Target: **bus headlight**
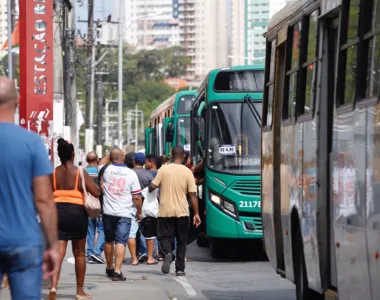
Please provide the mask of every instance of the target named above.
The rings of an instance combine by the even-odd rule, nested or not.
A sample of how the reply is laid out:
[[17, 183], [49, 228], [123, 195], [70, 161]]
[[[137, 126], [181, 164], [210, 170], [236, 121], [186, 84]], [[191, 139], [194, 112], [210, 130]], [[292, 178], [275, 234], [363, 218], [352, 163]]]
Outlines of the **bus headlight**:
[[237, 218], [237, 214], [235, 206], [233, 203], [221, 197], [216, 195], [211, 192], [209, 192], [209, 199], [220, 209], [227, 214], [231, 216], [236, 219]]

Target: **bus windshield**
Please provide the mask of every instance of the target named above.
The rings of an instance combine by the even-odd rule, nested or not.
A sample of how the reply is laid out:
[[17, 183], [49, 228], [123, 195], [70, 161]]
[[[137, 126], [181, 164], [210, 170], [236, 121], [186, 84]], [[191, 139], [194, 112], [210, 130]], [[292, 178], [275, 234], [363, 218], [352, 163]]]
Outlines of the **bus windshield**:
[[180, 117], [179, 119], [178, 117], [177, 132], [177, 144], [183, 146], [186, 152], [190, 152], [190, 145], [191, 141], [190, 137], [191, 131], [190, 131], [191, 126], [190, 117]]
[[[260, 174], [261, 164], [260, 156], [261, 130], [260, 125], [250, 109], [247, 102], [236, 102], [234, 103], [219, 103], [211, 105], [211, 124], [209, 144], [209, 167], [217, 171], [232, 173]], [[253, 102], [257, 112], [261, 115], [262, 102]]]
[[180, 114], [186, 114], [190, 113], [192, 105], [196, 98], [196, 96], [194, 95], [185, 95], [180, 98], [178, 102], [177, 113]]

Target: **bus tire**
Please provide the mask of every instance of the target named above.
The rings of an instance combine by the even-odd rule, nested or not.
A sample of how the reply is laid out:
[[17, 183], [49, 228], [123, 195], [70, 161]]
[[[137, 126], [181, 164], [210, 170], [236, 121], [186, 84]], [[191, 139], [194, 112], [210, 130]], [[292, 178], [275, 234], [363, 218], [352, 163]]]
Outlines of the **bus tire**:
[[217, 258], [221, 258], [223, 254], [223, 248], [222, 244], [220, 240], [215, 238], [209, 238], [209, 244], [211, 257], [217, 259]]
[[295, 240], [293, 244], [293, 249], [297, 250], [293, 252], [294, 272], [295, 281], [296, 289], [296, 300], [322, 300], [323, 296], [312, 290], [308, 286], [308, 281], [305, 261], [304, 254], [302, 238], [299, 224], [297, 224], [295, 231]]

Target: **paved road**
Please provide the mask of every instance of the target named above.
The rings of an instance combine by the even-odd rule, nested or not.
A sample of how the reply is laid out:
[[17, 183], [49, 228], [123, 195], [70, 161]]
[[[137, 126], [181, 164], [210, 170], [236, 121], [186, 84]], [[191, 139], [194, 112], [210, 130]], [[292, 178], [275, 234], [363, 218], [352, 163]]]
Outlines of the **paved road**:
[[[153, 266], [148, 266], [144, 264], [134, 267], [126, 264], [123, 271], [128, 278], [127, 282], [112, 282], [104, 276], [105, 265], [87, 265], [86, 288], [98, 299], [120, 300], [125, 299], [143, 300], [150, 299], [164, 300], [168, 299], [175, 300], [195, 299], [226, 300], [295, 300], [295, 293], [293, 284], [275, 274], [268, 261], [216, 261], [211, 259], [208, 254], [208, 250], [204, 248], [199, 248], [193, 243], [188, 250], [188, 257], [194, 259], [186, 267], [187, 276], [179, 278], [174, 275], [174, 265], [169, 275], [163, 275], [160, 270], [161, 265]], [[75, 276], [74, 265], [70, 263], [72, 255], [69, 253], [64, 263], [58, 291], [58, 299], [75, 299]], [[43, 299], [47, 299], [48, 283], [44, 283], [43, 290]], [[10, 299], [9, 291], [3, 291], [0, 298], [6, 300]]]

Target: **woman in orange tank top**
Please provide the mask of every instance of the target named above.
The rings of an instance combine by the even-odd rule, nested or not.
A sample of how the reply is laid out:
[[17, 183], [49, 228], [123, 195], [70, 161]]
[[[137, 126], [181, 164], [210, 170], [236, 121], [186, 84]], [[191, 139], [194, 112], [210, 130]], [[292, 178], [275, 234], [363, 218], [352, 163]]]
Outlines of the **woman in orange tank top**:
[[[85, 293], [83, 288], [86, 266], [85, 244], [88, 225], [88, 217], [84, 208], [84, 199], [82, 183], [79, 170], [74, 164], [74, 159], [75, 155], [73, 145], [62, 138], [58, 140], [58, 155], [61, 161], [61, 165], [54, 170], [54, 200], [56, 204], [58, 215], [59, 247], [60, 268], [58, 274], [53, 277], [51, 281], [51, 289], [49, 295], [48, 300], [56, 300], [56, 291], [60, 273], [62, 262], [66, 254], [67, 242], [71, 240], [75, 260], [76, 280], [77, 284], [76, 299], [94, 299], [91, 295]], [[86, 188], [89, 193], [96, 197], [100, 197], [100, 188], [89, 176], [85, 170], [83, 170]]]

